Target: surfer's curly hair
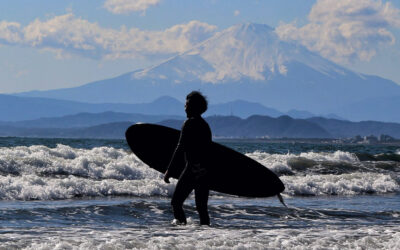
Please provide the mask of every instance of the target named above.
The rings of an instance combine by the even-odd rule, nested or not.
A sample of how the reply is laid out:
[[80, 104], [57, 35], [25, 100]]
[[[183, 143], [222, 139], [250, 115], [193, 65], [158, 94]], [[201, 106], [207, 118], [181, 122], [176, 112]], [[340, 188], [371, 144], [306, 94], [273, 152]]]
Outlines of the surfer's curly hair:
[[190, 104], [192, 111], [194, 111], [196, 113], [201, 115], [202, 114], [207, 110], [208, 106], [208, 102], [205, 96], [199, 91], [193, 91], [189, 93], [186, 98], [187, 102]]

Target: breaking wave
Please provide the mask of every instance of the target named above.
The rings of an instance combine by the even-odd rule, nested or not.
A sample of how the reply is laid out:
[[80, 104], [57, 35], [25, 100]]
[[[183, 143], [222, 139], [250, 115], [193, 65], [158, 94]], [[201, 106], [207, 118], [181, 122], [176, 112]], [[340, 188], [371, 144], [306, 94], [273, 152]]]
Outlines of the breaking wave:
[[[133, 154], [123, 149], [118, 149], [111, 147], [97, 147], [90, 149], [81, 149], [59, 144], [54, 148], [43, 146], [31, 146], [3, 147], [0, 153], [0, 200], [51, 200], [90, 196], [169, 196], [173, 193], [174, 185], [163, 183], [161, 174], [149, 168]], [[375, 156], [376, 160], [362, 160], [356, 154], [340, 151], [329, 153], [318, 153], [312, 152], [296, 154], [272, 154], [256, 151], [247, 155], [274, 171], [279, 175], [286, 187], [285, 194], [290, 196], [305, 195], [346, 195], [394, 193], [400, 192], [400, 162], [396, 160], [378, 160], [379, 155]]]

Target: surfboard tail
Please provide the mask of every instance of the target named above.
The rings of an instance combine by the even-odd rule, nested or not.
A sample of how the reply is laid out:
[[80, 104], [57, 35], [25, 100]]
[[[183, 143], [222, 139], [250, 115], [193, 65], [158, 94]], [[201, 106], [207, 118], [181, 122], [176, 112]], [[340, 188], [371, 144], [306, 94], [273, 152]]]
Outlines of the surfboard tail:
[[277, 196], [280, 202], [287, 208], [288, 208], [284, 201], [282, 196], [280, 195], [282, 194], [277, 194]]

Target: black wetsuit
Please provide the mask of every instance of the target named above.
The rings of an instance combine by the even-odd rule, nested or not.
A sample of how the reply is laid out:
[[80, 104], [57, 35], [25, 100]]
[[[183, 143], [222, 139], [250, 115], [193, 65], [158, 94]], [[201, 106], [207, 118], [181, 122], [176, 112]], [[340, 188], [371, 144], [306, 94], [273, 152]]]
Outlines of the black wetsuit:
[[182, 207], [185, 200], [194, 188], [195, 192], [195, 197], [196, 207], [200, 217], [200, 223], [203, 225], [209, 225], [210, 221], [207, 208], [208, 198], [209, 194], [208, 179], [207, 175], [208, 173], [207, 167], [209, 166], [208, 162], [209, 156], [208, 152], [210, 148], [212, 140], [212, 136], [211, 131], [206, 121], [199, 116], [186, 119], [182, 128], [179, 142], [167, 171], [173, 171], [174, 165], [173, 163], [175, 158], [180, 155], [179, 151], [183, 151], [185, 156], [186, 166], [179, 179], [171, 202], [173, 208], [174, 216], [180, 223], [186, 223], [186, 217]]

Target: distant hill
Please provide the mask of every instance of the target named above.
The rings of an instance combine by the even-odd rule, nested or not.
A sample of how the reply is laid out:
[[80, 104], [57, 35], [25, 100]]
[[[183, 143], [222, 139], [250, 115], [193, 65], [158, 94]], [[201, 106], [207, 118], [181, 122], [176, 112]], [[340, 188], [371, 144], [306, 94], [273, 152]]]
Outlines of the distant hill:
[[82, 128], [18, 128], [6, 126], [0, 126], [0, 136], [8, 136], [27, 137], [50, 138], [92, 138], [115, 139], [120, 139], [124, 138], [124, 134], [126, 130], [133, 123], [129, 122], [120, 122], [116, 123], [111, 123], [98, 125], [90, 127]]
[[169, 115], [184, 116], [185, 114], [182, 103], [173, 98], [165, 96], [159, 98], [149, 103], [128, 104], [122, 103], [103, 103], [97, 104], [80, 102], [59, 100], [47, 98], [23, 97], [0, 94], [0, 121], [15, 121], [32, 120], [41, 118], [58, 117], [86, 112], [91, 113], [99, 113], [109, 111], [128, 113], [144, 114], [149, 115]]
[[[288, 116], [282, 116], [275, 118], [264, 116], [255, 115], [245, 119], [233, 116], [215, 116], [207, 117], [206, 120], [209, 124], [215, 137], [255, 138], [263, 137], [268, 138], [281, 138], [285, 137], [292, 138], [330, 138], [331, 136], [328, 132], [319, 126], [309, 121], [298, 119], [294, 119]], [[183, 121], [171, 120], [160, 122], [163, 125], [179, 129], [182, 125]]]
[[345, 120], [347, 120], [335, 114], [331, 113], [325, 115], [319, 114], [321, 115], [317, 115], [307, 111], [304, 111], [292, 109], [285, 113], [287, 115], [293, 118], [301, 119], [305, 119], [315, 117], [322, 117], [332, 119]]
[[133, 114], [108, 111], [106, 111], [108, 112], [96, 113], [80, 113], [73, 115], [68, 115], [60, 117], [42, 118], [37, 119], [33, 120], [29, 120], [13, 122], [4, 122], [0, 124], [9, 126], [13, 127], [32, 128], [64, 128], [87, 127], [103, 124], [118, 122], [128, 122], [135, 123], [139, 122], [154, 123], [169, 119], [184, 119], [184, 116], [162, 115], [153, 115]]
[[307, 111], [303, 111], [292, 109], [290, 110], [286, 113], [286, 114], [291, 117], [295, 118], [304, 119], [313, 117], [317, 116]]
[[[265, 116], [255, 115], [244, 119], [233, 116], [213, 116], [205, 117], [210, 126], [215, 137], [230, 138], [346, 138], [358, 135], [364, 136], [369, 135], [379, 136], [381, 134], [389, 135], [395, 138], [400, 138], [400, 124], [368, 121], [362, 122], [352, 122], [334, 119], [329, 119], [318, 117], [306, 119], [294, 119], [288, 116], [282, 116], [275, 118]], [[38, 128], [16, 127], [5, 125], [0, 125], [0, 136], [41, 137], [89, 138], [124, 138], [124, 133], [127, 128], [135, 122], [130, 121], [128, 122], [116, 122], [78, 128]], [[157, 123], [167, 126], [180, 129], [184, 119], [169, 119]]]
[[183, 104], [174, 98], [168, 97], [161, 97], [149, 103], [130, 104], [118, 103], [107, 103], [97, 104], [80, 102], [59, 100], [47, 98], [23, 97], [0, 94], [0, 121], [18, 121], [39, 119], [40, 118], [59, 117], [67, 115], [72, 115], [84, 112], [95, 113], [99, 113], [109, 111], [129, 113], [141, 113], [149, 115], [184, 115]]
[[184, 116], [183, 104], [174, 98], [163, 96], [149, 103], [130, 104], [116, 103], [106, 103], [98, 104], [61, 100], [46, 98], [22, 97], [0, 94], [0, 121], [16, 121], [33, 120], [42, 118], [59, 117], [81, 113], [85, 112], [90, 113], [99, 113], [108, 111], [151, 115], [167, 115]]
[[[116, 103], [108, 103], [98, 104], [70, 101], [42, 98], [23, 97], [0, 94], [0, 124], [4, 125], [28, 127], [45, 127], [47, 122], [52, 127], [75, 127], [67, 124], [82, 122], [75, 126], [88, 126], [112, 122], [122, 121], [119, 117], [131, 114], [136, 114], [135, 119], [129, 118], [129, 120], [137, 120], [138, 114], [147, 115], [153, 115], [155, 119], [146, 120], [146, 122], [154, 122], [160, 120], [156, 117], [174, 118], [170, 116], [185, 116], [184, 109], [184, 104], [176, 99], [166, 96], [161, 97], [149, 103], [130, 104]], [[205, 116], [220, 115], [227, 116], [232, 115], [244, 118], [254, 115], [264, 115], [272, 117], [278, 117], [286, 114], [275, 109], [267, 107], [258, 103], [241, 100], [236, 100], [231, 102], [215, 104], [210, 104]], [[316, 116], [316, 115], [306, 111], [292, 111], [287, 114], [294, 118], [308, 118]], [[107, 113], [105, 112], [125, 113], [125, 115]], [[59, 118], [67, 119], [65, 122], [61, 121], [55, 121]], [[14, 124], [6, 123], [8, 122], [19, 122]], [[96, 115], [93, 113], [102, 113], [102, 115]], [[86, 119], [86, 123], [82, 121]], [[93, 118], [93, 122], [89, 121]]]
[[330, 133], [333, 137], [338, 138], [342, 138], [351, 137], [357, 135], [365, 136], [372, 135], [378, 136], [382, 134], [389, 135], [396, 138], [400, 138], [400, 123], [390, 123], [371, 121], [352, 122], [334, 119], [329, 119], [318, 117], [310, 118], [305, 120], [318, 125]]
[[[241, 100], [235, 100], [235, 101], [224, 103], [211, 105], [205, 114], [207, 116], [217, 115], [228, 116], [237, 116], [242, 118], [246, 118], [252, 115], [266, 115], [272, 117], [279, 117], [285, 114], [275, 109], [266, 107], [258, 103]], [[312, 117], [312, 115], [307, 117]]]
[[43, 117], [49, 117], [62, 116], [68, 114], [73, 114], [81, 112], [88, 112], [90, 111], [95, 112], [92, 106], [88, 107], [84, 103], [61, 100], [58, 100], [46, 98], [36, 98], [20, 97], [9, 95], [0, 94], [0, 121], [14, 121], [35, 119]]
[[[317, 125], [307, 121], [298, 119], [293, 119], [287, 116], [282, 116], [278, 118], [273, 118], [266, 116], [252, 116], [246, 119], [242, 119], [238, 117], [230, 116], [213, 116], [205, 118], [209, 124], [215, 137], [252, 138], [261, 137], [282, 138], [280, 137], [299, 138], [326, 138], [331, 136], [326, 131]], [[15, 136], [38, 137], [60, 137], [83, 138], [124, 138], [124, 133], [127, 128], [134, 123], [131, 122], [115, 122], [83, 128], [33, 128], [4, 126], [0, 126], [0, 136]], [[159, 122], [159, 124], [175, 128], [180, 129], [183, 123], [183, 120], [170, 119], [165, 121]]]

